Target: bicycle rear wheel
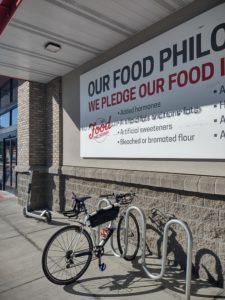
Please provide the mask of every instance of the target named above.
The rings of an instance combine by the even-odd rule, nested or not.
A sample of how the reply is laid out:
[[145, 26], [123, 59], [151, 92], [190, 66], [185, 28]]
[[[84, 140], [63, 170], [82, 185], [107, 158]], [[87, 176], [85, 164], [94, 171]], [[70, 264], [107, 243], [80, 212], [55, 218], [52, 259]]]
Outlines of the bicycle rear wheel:
[[[128, 242], [127, 253], [124, 259], [130, 261], [134, 259], [135, 259], [136, 255], [137, 255], [140, 243], [140, 233], [138, 223], [135, 217], [131, 212], [129, 215], [128, 224], [129, 224], [128, 237]], [[125, 224], [125, 220], [124, 216], [120, 216], [122, 217], [119, 219], [117, 231], [117, 236], [118, 248], [121, 254], [123, 254], [123, 250], [125, 247], [125, 229], [126, 231]]]
[[91, 238], [89, 234], [86, 230], [81, 227], [75, 225], [71, 225], [61, 229], [54, 234], [49, 240], [46, 245], [43, 252], [42, 259], [42, 265], [43, 271], [45, 275], [49, 280], [55, 284], [61, 285], [65, 285], [74, 282], [84, 274], [88, 267], [90, 263], [92, 258], [93, 244]]

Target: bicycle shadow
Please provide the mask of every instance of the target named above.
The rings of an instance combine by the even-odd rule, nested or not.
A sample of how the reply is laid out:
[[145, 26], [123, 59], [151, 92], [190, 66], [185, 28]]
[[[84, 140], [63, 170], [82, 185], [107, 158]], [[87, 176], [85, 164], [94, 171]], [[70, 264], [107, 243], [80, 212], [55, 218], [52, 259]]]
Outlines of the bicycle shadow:
[[149, 279], [145, 277], [142, 270], [138, 271], [129, 271], [125, 274], [117, 275], [90, 277], [83, 279], [78, 280], [76, 283], [64, 286], [64, 290], [68, 293], [79, 296], [83, 296], [88, 297], [92, 296], [96, 299], [100, 299], [103, 297], [107, 297], [114, 298], [112, 297], [138, 296], [150, 294], [162, 291], [164, 289], [161, 282], [154, 281], [149, 281]]
[[[133, 270], [128, 270], [125, 274], [100, 276], [90, 275], [83, 279], [82, 278], [75, 283], [63, 287], [64, 291], [74, 295], [88, 297], [92, 296], [96, 299], [100, 299], [106, 297], [113, 298], [111, 297], [139, 296], [150, 295], [155, 293], [159, 293], [157, 296], [159, 297], [160, 292], [167, 293], [169, 298], [176, 298], [185, 295], [185, 284], [186, 272], [176, 267], [172, 266], [167, 267], [165, 275], [161, 280], [152, 280], [145, 274], [139, 261], [140, 257], [137, 257], [132, 263]], [[225, 297], [219, 295], [222, 291], [212, 289], [212, 285], [205, 281], [192, 278], [191, 295], [200, 298], [210, 298], [225, 299]], [[146, 267], [155, 274], [160, 274], [161, 266], [157, 257], [153, 262], [151, 257], [151, 263], [147, 261]]]
[[[220, 264], [220, 260], [218, 257], [212, 250], [204, 248], [201, 248], [197, 253], [195, 257], [195, 269], [194, 269], [196, 278], [199, 278], [200, 269], [200, 265], [202, 267], [207, 275], [208, 279], [208, 282], [221, 288], [224, 288], [223, 272], [221, 262]], [[201, 263], [205, 256], [206, 256], [207, 259], [209, 255], [212, 259], [213, 258], [215, 265], [215, 273], [217, 274], [211, 274], [207, 267], [206, 265], [205, 267], [204, 261]]]
[[[168, 255], [173, 252], [174, 260], [169, 260], [171, 259], [167, 258], [167, 262], [168, 264], [172, 264], [174, 266], [180, 266], [181, 269], [186, 270], [186, 263], [187, 257], [186, 253], [185, 253], [182, 245], [178, 242], [176, 238], [177, 234], [173, 228], [169, 228], [170, 235], [168, 237], [167, 255]], [[162, 253], [163, 235], [163, 231], [161, 231], [156, 228], [150, 224], [146, 224], [146, 230], [152, 230], [159, 235], [159, 237], [157, 241], [157, 256], [158, 258], [162, 258]], [[192, 272], [195, 273], [195, 268], [193, 263], [192, 266]], [[148, 248], [151, 254], [152, 252], [149, 246], [148, 247]]]

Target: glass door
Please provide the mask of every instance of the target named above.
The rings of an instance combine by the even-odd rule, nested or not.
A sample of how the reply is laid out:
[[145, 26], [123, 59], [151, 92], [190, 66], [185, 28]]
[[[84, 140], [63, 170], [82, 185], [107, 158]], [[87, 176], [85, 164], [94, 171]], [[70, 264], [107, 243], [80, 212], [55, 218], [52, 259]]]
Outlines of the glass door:
[[3, 173], [4, 189], [13, 192], [14, 189], [16, 189], [16, 178], [15, 169], [17, 161], [17, 139], [15, 138], [9, 138], [4, 140], [4, 168]]

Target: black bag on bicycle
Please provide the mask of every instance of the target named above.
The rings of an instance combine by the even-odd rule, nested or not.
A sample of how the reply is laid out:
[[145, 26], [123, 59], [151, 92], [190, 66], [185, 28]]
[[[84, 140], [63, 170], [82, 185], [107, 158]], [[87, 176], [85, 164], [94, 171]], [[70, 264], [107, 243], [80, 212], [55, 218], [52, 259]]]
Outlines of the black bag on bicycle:
[[110, 205], [105, 207], [90, 214], [88, 219], [91, 227], [95, 227], [107, 222], [114, 220], [118, 215], [120, 207], [118, 204], [113, 204], [115, 205]]

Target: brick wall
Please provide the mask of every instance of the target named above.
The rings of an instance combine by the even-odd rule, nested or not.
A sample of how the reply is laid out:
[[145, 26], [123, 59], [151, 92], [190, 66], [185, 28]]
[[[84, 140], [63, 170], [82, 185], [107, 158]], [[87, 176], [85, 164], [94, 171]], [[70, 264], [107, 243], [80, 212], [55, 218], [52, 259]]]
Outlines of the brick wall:
[[18, 154], [17, 161], [19, 166], [35, 166], [45, 165], [46, 155], [45, 156], [46, 146], [46, 136], [45, 131], [46, 126], [45, 122], [46, 118], [46, 107], [44, 104], [46, 97], [46, 88], [44, 84], [32, 82], [25, 81], [19, 85], [18, 92]]
[[42, 166], [46, 164], [46, 104], [45, 106], [46, 98], [46, 86], [40, 83], [30, 82], [29, 105], [29, 136], [30, 139], [29, 144], [30, 151], [29, 156], [29, 166]]
[[61, 165], [62, 157], [62, 114], [61, 83], [61, 78], [57, 78], [48, 84], [24, 81], [19, 87], [18, 98], [18, 153], [17, 169], [18, 177], [18, 195], [19, 203], [24, 204], [27, 198], [27, 193], [28, 175], [22, 173], [32, 169], [39, 171], [34, 173], [34, 178], [32, 188], [32, 194], [31, 205], [33, 208], [50, 207], [59, 210], [60, 189], [56, 189], [54, 199], [51, 195], [53, 190], [49, 190], [48, 180], [51, 184], [51, 177], [44, 170], [54, 167], [56, 170]]
[[20, 82], [18, 89], [18, 149], [17, 160], [19, 165], [21, 166], [25, 166], [29, 165], [29, 155], [30, 151], [29, 144], [29, 130], [30, 132], [29, 125], [30, 112], [29, 109], [29, 96], [30, 84], [27, 80], [26, 82]]

